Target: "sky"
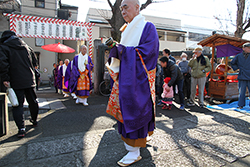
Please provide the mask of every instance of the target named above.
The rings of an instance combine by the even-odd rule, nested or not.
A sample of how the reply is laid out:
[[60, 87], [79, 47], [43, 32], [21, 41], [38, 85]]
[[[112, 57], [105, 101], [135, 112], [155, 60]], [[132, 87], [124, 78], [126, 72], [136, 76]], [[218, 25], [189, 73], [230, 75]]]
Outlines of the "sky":
[[[154, 0], [158, 3], [152, 3], [145, 9], [141, 12], [142, 14], [168, 18], [179, 19], [181, 20], [182, 27], [186, 27], [186, 28], [195, 26], [196, 27], [200, 27], [201, 29], [222, 30], [228, 30], [234, 32], [236, 27], [232, 24], [236, 24], [236, 12], [237, 8], [236, 4], [236, 0]], [[78, 12], [78, 21], [82, 21], [84, 22], [89, 8], [110, 9], [109, 4], [108, 6], [107, 0], [62, 0], [62, 4], [67, 4], [79, 7]], [[243, 36], [243, 39], [247, 39], [250, 40], [250, 31]], [[246, 0], [246, 8], [250, 6], [250, 0]], [[220, 18], [223, 24], [221, 24], [214, 18], [216, 17]], [[147, 1], [145, 0], [140, 0], [141, 4]], [[116, 0], [111, 0], [112, 4]], [[250, 9], [247, 10], [250, 11]]]

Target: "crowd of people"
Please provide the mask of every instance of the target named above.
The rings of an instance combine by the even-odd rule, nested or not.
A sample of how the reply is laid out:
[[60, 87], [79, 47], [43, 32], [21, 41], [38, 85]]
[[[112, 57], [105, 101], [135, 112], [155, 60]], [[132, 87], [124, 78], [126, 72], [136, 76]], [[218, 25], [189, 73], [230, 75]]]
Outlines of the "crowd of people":
[[63, 64], [63, 61], [60, 61], [58, 66], [55, 62], [53, 65], [54, 69], [53, 70], [54, 85], [56, 90], [56, 93], [63, 94], [64, 97], [69, 97], [71, 96], [76, 100], [76, 104], [83, 104], [84, 106], [88, 106], [87, 99], [90, 94], [91, 93], [93, 88], [92, 89], [91, 73], [93, 68], [93, 64], [91, 59], [87, 54], [87, 47], [83, 44], [80, 49], [80, 53], [74, 57], [72, 61], [68, 60], [70, 59], [65, 59]]
[[[145, 21], [145, 19], [140, 13], [140, 4], [138, 0], [123, 0], [120, 7], [122, 16], [127, 23], [122, 30], [121, 39], [120, 43], [113, 41], [109, 45], [110, 53], [107, 59], [107, 69], [113, 81], [113, 85], [106, 112], [111, 115], [117, 120], [118, 130], [128, 153], [117, 162], [120, 166], [127, 166], [141, 160], [140, 151], [140, 147], [145, 147], [149, 136], [153, 134], [155, 127], [156, 95], [160, 101], [157, 105], [162, 105], [162, 109], [171, 110], [173, 101], [176, 95], [179, 95], [180, 110], [185, 110], [185, 95], [187, 100], [186, 106], [192, 107], [196, 104], [201, 108], [205, 107], [204, 102], [204, 92], [207, 74], [211, 69], [211, 63], [207, 57], [203, 55], [202, 48], [196, 48], [193, 52], [192, 58], [189, 61], [186, 52], [180, 55], [181, 59], [177, 64], [169, 49], [162, 50], [163, 56], [158, 59], [159, 51], [159, 38], [155, 26], [150, 22]], [[36, 86], [35, 67], [37, 67], [37, 59], [32, 49], [20, 38], [12, 31], [7, 31], [3, 32], [0, 42], [0, 71], [2, 82], [5, 88], [12, 87], [16, 93], [19, 105], [13, 108], [13, 117], [18, 129], [18, 137], [25, 137], [25, 132], [24, 116], [23, 109], [24, 97], [26, 97], [30, 109], [31, 117], [30, 122], [36, 127], [38, 123], [37, 118], [39, 108], [36, 95], [34, 89]], [[91, 59], [88, 55], [86, 46], [82, 45], [80, 49], [80, 53], [74, 57], [72, 61], [68, 59], [53, 64], [53, 71], [54, 85], [56, 89], [56, 93], [62, 94], [65, 98], [72, 96], [76, 104], [82, 104], [88, 106], [87, 100], [92, 91], [91, 72], [93, 68], [93, 64]], [[244, 95], [247, 87], [250, 88], [250, 71], [247, 65], [250, 61], [250, 43], [243, 44], [243, 53], [237, 55], [232, 62], [232, 69], [240, 69], [239, 78], [239, 107], [241, 108], [245, 106]], [[195, 100], [198, 87], [198, 104]]]
[[180, 106], [179, 110], [184, 110], [185, 106], [185, 95], [187, 100], [187, 104], [186, 105], [190, 107], [195, 105], [195, 99], [197, 87], [198, 87], [198, 95], [199, 99], [198, 103], [199, 107], [204, 108], [204, 91], [206, 80], [206, 75], [211, 69], [211, 64], [208, 58], [202, 54], [202, 48], [197, 47], [193, 52], [192, 58], [188, 61], [188, 55], [184, 52], [180, 55], [181, 61], [180, 59], [178, 63], [173, 56], [171, 56], [169, 49], [163, 49], [163, 56], [159, 60], [161, 67], [160, 71], [163, 71], [159, 75], [160, 80], [165, 80], [166, 77], [170, 77], [168, 83], [161, 81], [157, 82], [156, 85], [157, 89], [156, 93], [158, 96], [159, 101], [158, 106], [164, 105], [162, 109], [166, 109], [170, 110], [172, 107], [165, 107], [164, 103], [165, 103], [164, 99], [166, 89], [164, 85], [167, 84], [169, 88], [173, 89], [173, 97], [178, 94], [179, 98]]

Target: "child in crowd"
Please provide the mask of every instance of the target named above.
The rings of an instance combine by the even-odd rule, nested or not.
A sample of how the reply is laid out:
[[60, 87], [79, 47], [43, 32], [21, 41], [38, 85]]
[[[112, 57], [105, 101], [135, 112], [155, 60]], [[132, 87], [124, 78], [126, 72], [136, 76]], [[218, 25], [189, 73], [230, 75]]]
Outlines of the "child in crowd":
[[163, 88], [163, 92], [161, 96], [162, 96], [162, 100], [161, 100], [164, 105], [163, 105], [162, 109], [164, 109], [171, 110], [172, 106], [173, 96], [174, 94], [172, 85], [171, 87], [168, 86], [168, 82], [172, 79], [170, 77], [166, 77], [164, 80]]

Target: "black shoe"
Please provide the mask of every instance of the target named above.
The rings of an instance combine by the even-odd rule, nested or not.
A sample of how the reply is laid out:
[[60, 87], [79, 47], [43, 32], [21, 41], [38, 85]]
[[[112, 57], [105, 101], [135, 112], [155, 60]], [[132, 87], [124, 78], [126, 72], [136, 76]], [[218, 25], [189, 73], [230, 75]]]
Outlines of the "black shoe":
[[35, 127], [39, 124], [38, 123], [37, 121], [33, 121], [31, 118], [30, 121], [33, 125], [33, 127]]
[[17, 136], [19, 137], [17, 138], [21, 138], [24, 137], [26, 133], [25, 130], [19, 130]]
[[237, 109], [242, 109], [244, 107], [242, 106], [238, 106]]
[[199, 107], [201, 108], [205, 108], [207, 106], [203, 104], [200, 104]]

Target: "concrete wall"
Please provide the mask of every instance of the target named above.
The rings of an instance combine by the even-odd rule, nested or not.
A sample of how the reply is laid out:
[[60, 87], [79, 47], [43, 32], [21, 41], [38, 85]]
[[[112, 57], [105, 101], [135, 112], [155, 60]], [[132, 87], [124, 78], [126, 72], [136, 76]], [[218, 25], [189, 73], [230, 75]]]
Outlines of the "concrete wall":
[[99, 32], [100, 34], [100, 30], [98, 29], [101, 29], [97, 26], [93, 26], [92, 33], [93, 31], [93, 42], [94, 40], [95, 39], [99, 39], [100, 35]]
[[4, 33], [5, 30], [9, 30], [9, 24], [8, 17], [4, 17], [0, 12], [0, 37], [3, 31]]
[[75, 51], [74, 53], [60, 53], [59, 55], [59, 59], [63, 60], [64, 61], [66, 59], [70, 59], [68, 60], [72, 61], [75, 55], [79, 53], [78, 51], [77, 44], [79, 42], [75, 41], [69, 40], [65, 40], [64, 39], [63, 44], [72, 48], [76, 50]]

